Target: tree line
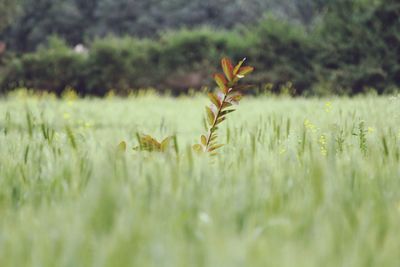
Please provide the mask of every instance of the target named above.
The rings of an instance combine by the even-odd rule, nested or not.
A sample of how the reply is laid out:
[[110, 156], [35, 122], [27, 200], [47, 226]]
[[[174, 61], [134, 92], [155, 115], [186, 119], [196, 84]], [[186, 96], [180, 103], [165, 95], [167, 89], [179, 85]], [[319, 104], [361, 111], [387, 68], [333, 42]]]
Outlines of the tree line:
[[[0, 10], [8, 11], [11, 16], [0, 16], [8, 19], [2, 24], [9, 23], [9, 25], [0, 35], [9, 45], [10, 49], [23, 52], [34, 50], [47, 39], [49, 35], [57, 35], [66, 40], [68, 44], [73, 45], [86, 42], [97, 37], [104, 37], [108, 35], [121, 36], [128, 35], [138, 37], [156, 37], [159, 33], [170, 29], [191, 28], [206, 25], [216, 27], [220, 29], [230, 29], [240, 24], [248, 25], [255, 22], [266, 12], [273, 12], [284, 18], [304, 24], [311, 24], [312, 19], [316, 17], [324, 5], [322, 0], [193, 0], [189, 1], [185, 0], [16, 0], [0, 0]], [[13, 12], [18, 4], [18, 13]]]

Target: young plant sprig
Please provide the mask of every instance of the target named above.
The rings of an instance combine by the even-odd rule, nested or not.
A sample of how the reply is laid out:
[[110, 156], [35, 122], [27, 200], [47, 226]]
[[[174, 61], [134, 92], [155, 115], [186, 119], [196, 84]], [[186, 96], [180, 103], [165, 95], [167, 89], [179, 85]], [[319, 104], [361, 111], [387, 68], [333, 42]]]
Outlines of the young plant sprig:
[[[218, 125], [226, 119], [226, 115], [234, 111], [233, 106], [238, 104], [242, 97], [241, 91], [250, 86], [247, 85], [240, 85], [239, 81], [254, 70], [254, 68], [249, 66], [242, 66], [246, 59], [241, 60], [234, 68], [231, 61], [229, 58], [223, 58], [221, 62], [223, 73], [214, 74], [214, 79], [219, 89], [216, 93], [209, 93], [208, 95], [211, 101], [211, 105], [206, 107], [207, 117], [207, 125], [208, 131], [207, 135], [201, 135], [200, 144], [194, 144], [193, 149], [198, 152], [210, 152], [212, 156], [216, 154], [215, 150], [216, 150], [224, 145], [217, 143], [217, 135]], [[169, 146], [170, 141], [172, 137], [170, 136], [160, 142], [151, 136], [149, 135], [137, 135], [139, 146], [133, 148], [133, 150], [139, 151], [158, 152], [166, 152]], [[117, 147], [119, 151], [126, 151], [127, 145], [125, 141], [122, 141]], [[177, 143], [175, 137], [175, 147], [177, 153]]]
[[[134, 147], [133, 150], [138, 151], [159, 152], [166, 152], [170, 145], [170, 141], [174, 139], [175, 145], [176, 148], [176, 138], [172, 136], [169, 136], [164, 139], [160, 142], [156, 140], [156, 139], [149, 135], [143, 135], [137, 134], [138, 144], [138, 146]], [[122, 141], [117, 147], [119, 151], [123, 151], [125, 152], [127, 148], [127, 145], [125, 141]]]
[[156, 140], [156, 139], [149, 135], [145, 135], [141, 136], [137, 133], [137, 137], [139, 145], [139, 146], [133, 148], [134, 150], [141, 151], [146, 151], [153, 152], [151, 151], [158, 152], [165, 152], [168, 148], [168, 147], [172, 138], [172, 136], [169, 136], [160, 142]]
[[220, 124], [226, 119], [226, 115], [234, 111], [233, 106], [238, 104], [242, 97], [241, 91], [249, 86], [247, 85], [240, 85], [239, 81], [254, 70], [254, 68], [250, 66], [242, 66], [246, 59], [241, 60], [234, 68], [231, 61], [229, 58], [222, 58], [221, 63], [223, 73], [214, 74], [214, 78], [219, 90], [215, 93], [209, 93], [208, 95], [211, 102], [210, 106], [206, 106], [207, 123], [208, 127], [208, 133], [205, 135], [201, 135], [200, 144], [194, 144], [193, 149], [198, 152], [209, 152], [214, 155], [216, 154], [216, 150], [223, 146], [223, 144], [218, 144], [217, 139], [218, 137], [217, 132], [219, 123]]

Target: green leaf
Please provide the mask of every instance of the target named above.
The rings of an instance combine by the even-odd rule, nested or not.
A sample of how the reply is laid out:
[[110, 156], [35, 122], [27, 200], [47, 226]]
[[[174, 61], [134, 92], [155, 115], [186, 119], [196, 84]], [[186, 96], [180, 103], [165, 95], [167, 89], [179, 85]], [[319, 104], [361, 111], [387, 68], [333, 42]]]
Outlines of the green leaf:
[[151, 151], [155, 150], [156, 151], [161, 151], [161, 144], [155, 139], [149, 135], [146, 135], [141, 138], [141, 140], [142, 144], [145, 149]]
[[205, 145], [207, 144], [207, 140], [206, 136], [202, 135], [201, 138], [201, 142], [204, 146]]
[[161, 143], [160, 148], [162, 152], [165, 152], [167, 149], [169, 145], [171, 138], [172, 137], [168, 137], [164, 139]]
[[211, 152], [218, 149], [223, 146], [223, 144], [220, 144], [213, 146], [208, 149], [208, 152]]
[[240, 68], [246, 60], [246, 58], [245, 58], [239, 62], [235, 67], [233, 71], [233, 74], [236, 75], [237, 75], [238, 72]]
[[223, 122], [226, 118], [224, 117], [220, 117], [217, 121], [216, 123], [217, 125]]
[[208, 95], [212, 103], [217, 107], [221, 106], [220, 105], [220, 103], [217, 96], [213, 93], [208, 93]]
[[204, 129], [206, 132], [208, 129], [208, 127], [207, 120], [204, 116], [202, 120]]
[[249, 66], [244, 66], [246, 67], [241, 67], [236, 75], [238, 78], [242, 78], [246, 75], [252, 72], [253, 72], [254, 68]]
[[207, 117], [209, 125], [212, 125], [214, 122], [215, 116], [213, 112], [210, 107], [206, 107], [207, 115]]
[[193, 145], [192, 149], [193, 147], [193, 151], [194, 150], [197, 152], [203, 152], [203, 148], [200, 144], [197, 144]]
[[223, 116], [224, 116], [235, 111], [235, 109], [233, 109], [229, 110], [221, 111], [220, 115]]
[[172, 137], [168, 137], [164, 139], [161, 143], [156, 140], [156, 139], [149, 135], [145, 135], [141, 136], [137, 134], [139, 145], [140, 146], [132, 148], [135, 150], [146, 151], [152, 152], [153, 151], [160, 152], [165, 152], [167, 148]]
[[121, 141], [117, 147], [118, 151], [120, 151], [125, 152], [127, 148], [127, 145], [125, 141], [122, 141], [122, 143]]

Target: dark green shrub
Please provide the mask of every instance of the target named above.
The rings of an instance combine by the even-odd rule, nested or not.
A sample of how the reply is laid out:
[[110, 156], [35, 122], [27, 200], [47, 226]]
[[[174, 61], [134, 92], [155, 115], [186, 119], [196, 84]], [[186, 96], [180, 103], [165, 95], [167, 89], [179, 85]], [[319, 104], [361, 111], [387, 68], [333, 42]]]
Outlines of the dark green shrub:
[[363, 1], [342, 0], [338, 1], [332, 1], [323, 22], [317, 30], [314, 37], [318, 43], [319, 51], [315, 62], [318, 66], [321, 83], [329, 82], [331, 93], [348, 94], [354, 94], [368, 91], [372, 87], [376, 89], [378, 93], [383, 93], [389, 88], [400, 85], [400, 56], [400, 38], [399, 34], [400, 24], [400, 2], [392, 0], [384, 1]]
[[38, 52], [23, 54], [20, 58], [15, 58], [7, 65], [1, 87], [11, 89], [20, 86], [40, 90], [45, 90], [52, 91], [59, 94], [67, 87], [75, 87], [78, 91], [82, 91], [84, 87], [84, 78], [83, 71], [85, 67], [86, 56], [75, 52], [66, 46], [64, 42], [57, 38], [50, 38], [48, 46], [39, 48]]
[[144, 88], [157, 85], [160, 81], [160, 77], [158, 69], [159, 61], [159, 45], [155, 42], [148, 40], [141, 40], [127, 37], [122, 39], [118, 38], [111, 37], [97, 40], [91, 45], [85, 72], [86, 78], [86, 92], [92, 94], [101, 95], [110, 90], [115, 90], [121, 93], [125, 92], [131, 89]]
[[278, 91], [281, 86], [289, 81], [292, 82], [297, 91], [296, 93], [301, 93], [309, 88], [315, 80], [313, 66], [313, 61], [315, 54], [315, 50], [312, 43], [303, 28], [277, 19], [271, 16], [267, 16], [254, 28], [249, 29], [245, 37], [247, 41], [247, 49], [250, 62], [257, 70], [257, 74], [252, 75], [251, 80], [258, 84], [272, 83], [274, 86], [273, 90]]

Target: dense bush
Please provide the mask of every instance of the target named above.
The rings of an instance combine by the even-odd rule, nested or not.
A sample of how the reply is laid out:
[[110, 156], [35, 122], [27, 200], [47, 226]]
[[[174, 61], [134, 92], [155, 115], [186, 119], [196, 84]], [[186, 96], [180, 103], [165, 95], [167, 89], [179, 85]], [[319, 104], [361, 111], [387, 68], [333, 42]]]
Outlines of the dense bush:
[[292, 82], [297, 91], [296, 93], [301, 93], [305, 90], [309, 89], [315, 80], [313, 66], [313, 62], [316, 49], [310, 41], [303, 27], [278, 20], [270, 16], [262, 20], [257, 27], [249, 29], [246, 36], [248, 43], [244, 50], [248, 55], [252, 64], [257, 70], [250, 78], [257, 84], [270, 83], [274, 84], [274, 91], [278, 91], [281, 86], [289, 81]]
[[331, 93], [352, 94], [364, 92], [370, 88], [375, 88], [380, 94], [400, 86], [400, 2], [395, 0], [368, 2], [361, 0], [342, 0], [340, 1], [332, 1], [324, 20], [316, 31], [314, 37], [317, 43], [318, 51], [315, 63], [318, 67], [321, 81], [327, 83]]
[[89, 47], [87, 52], [79, 53], [67, 47], [63, 41], [57, 38], [51, 38], [48, 45], [42, 47], [35, 52], [25, 54], [10, 61], [7, 65], [1, 87], [9, 89], [19, 86], [25, 86], [30, 88], [50, 90], [59, 93], [67, 87], [72, 87], [84, 94], [102, 95], [111, 90], [123, 93], [134, 89], [151, 87], [162, 90], [186, 91], [191, 88], [199, 88], [210, 83], [209, 76], [221, 56], [229, 53], [240, 39], [234, 32], [216, 32], [208, 28], [202, 28], [194, 31], [184, 30], [164, 33], [158, 41], [128, 37], [122, 38], [109, 37], [95, 40]]
[[11, 89], [20, 86], [42, 90], [46, 90], [53, 91], [58, 94], [62, 92], [67, 87], [72, 87], [80, 89], [84, 89], [84, 82], [85, 78], [83, 71], [85, 68], [86, 59], [85, 55], [78, 54], [68, 48], [64, 42], [56, 38], [50, 38], [48, 46], [39, 48], [37, 52], [33, 53], [27, 53], [20, 57], [12, 59], [9, 63], [5, 72], [1, 88], [6, 89]]
[[157, 70], [159, 50], [159, 44], [146, 40], [140, 40], [132, 38], [128, 38], [119, 39], [112, 37], [100, 40], [97, 40], [91, 45], [85, 65], [85, 93], [101, 95], [110, 90], [115, 90], [121, 93], [125, 92], [130, 89], [148, 87], [154, 87], [160, 80]]
[[113, 37], [96, 40], [90, 47], [85, 69], [86, 85], [85, 89], [87, 93], [101, 94], [110, 90], [115, 90], [122, 93], [132, 89], [152, 87], [161, 90], [170, 89], [176, 92], [185, 91], [191, 88], [199, 88], [209, 83], [210, 71], [216, 66], [219, 59], [223, 54], [229, 54], [230, 43], [236, 42], [231, 40], [237, 34], [226, 32], [216, 32], [208, 28], [202, 28], [195, 30], [184, 30], [165, 33], [156, 41], [126, 37], [121, 39]]

